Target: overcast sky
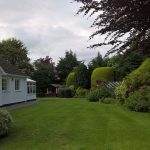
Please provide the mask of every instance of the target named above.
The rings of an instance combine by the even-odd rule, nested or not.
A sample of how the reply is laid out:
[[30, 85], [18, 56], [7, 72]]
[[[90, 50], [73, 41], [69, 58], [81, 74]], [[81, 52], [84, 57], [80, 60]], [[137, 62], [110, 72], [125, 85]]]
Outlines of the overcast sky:
[[9, 38], [14, 37], [23, 41], [29, 51], [29, 57], [34, 60], [40, 57], [51, 56], [57, 64], [59, 57], [63, 57], [66, 50], [72, 49], [78, 56], [79, 60], [83, 60], [88, 62], [91, 58], [95, 57], [98, 51], [104, 56], [109, 47], [102, 47], [95, 49], [88, 49], [87, 46], [98, 41], [103, 41], [102, 37], [89, 41], [88, 40], [89, 35], [93, 32], [91, 28], [89, 28], [92, 22], [92, 19], [88, 19], [82, 15], [75, 15], [80, 5], [70, 0], [0, 0], [0, 40]]

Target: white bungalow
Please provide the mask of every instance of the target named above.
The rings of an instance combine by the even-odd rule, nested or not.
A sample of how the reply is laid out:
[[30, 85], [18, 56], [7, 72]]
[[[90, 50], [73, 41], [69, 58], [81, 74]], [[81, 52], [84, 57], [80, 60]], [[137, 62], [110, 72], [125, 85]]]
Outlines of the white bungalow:
[[36, 81], [34, 81], [30, 79], [28, 79], [27, 75], [26, 75], [23, 73], [18, 69], [6, 61], [1, 59], [0, 60], [0, 106], [3, 106], [18, 103], [34, 100], [36, 100]]

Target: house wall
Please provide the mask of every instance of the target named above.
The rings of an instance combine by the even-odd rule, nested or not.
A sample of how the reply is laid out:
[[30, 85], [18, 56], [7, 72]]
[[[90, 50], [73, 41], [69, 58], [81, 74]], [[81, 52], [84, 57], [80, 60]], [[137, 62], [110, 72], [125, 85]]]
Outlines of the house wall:
[[[5, 77], [8, 81], [8, 90], [4, 92], [2, 92], [2, 100], [1, 104], [2, 103], [1, 105], [4, 105], [14, 103], [22, 102], [27, 100], [27, 85], [26, 78], [20, 77], [15, 77], [5, 76]], [[20, 89], [19, 91], [15, 91], [15, 79], [19, 79], [20, 81]]]
[[[2, 105], [2, 76], [1, 76], [1, 72], [0, 72], [0, 106]], [[1, 71], [1, 70], [0, 70]]]
[[27, 94], [27, 101], [32, 100], [36, 100], [36, 93], [34, 94]]

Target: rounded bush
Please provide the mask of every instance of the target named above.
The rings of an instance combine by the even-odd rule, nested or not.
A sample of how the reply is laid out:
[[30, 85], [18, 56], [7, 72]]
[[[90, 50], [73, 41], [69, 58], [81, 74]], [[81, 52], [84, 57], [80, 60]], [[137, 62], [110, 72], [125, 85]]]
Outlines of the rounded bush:
[[69, 75], [67, 77], [66, 82], [66, 86], [69, 87], [73, 85], [74, 85], [75, 79], [75, 72], [73, 72], [69, 73]]
[[99, 67], [101, 68], [96, 68], [93, 72], [91, 78], [91, 87], [93, 88], [97, 87], [97, 84], [101, 84], [101, 83], [109, 81], [113, 81], [114, 80], [114, 76], [113, 69], [112, 67]]
[[94, 90], [89, 93], [87, 97], [89, 101], [93, 101], [94, 102], [98, 101], [102, 101], [103, 99], [107, 97], [111, 97], [112, 93], [111, 92], [108, 88], [104, 87], [101, 87], [101, 88]]
[[130, 93], [134, 92], [134, 91], [138, 90], [144, 85], [150, 85], [150, 58], [149, 58], [147, 59], [146, 59], [140, 67], [128, 75], [123, 81], [116, 89], [115, 91], [116, 97], [120, 103], [121, 101], [122, 105], [125, 101], [125, 99], [129, 97]]
[[12, 122], [12, 118], [8, 111], [0, 109], [0, 136], [4, 136], [7, 135], [10, 129]]
[[102, 102], [106, 104], [110, 104], [115, 103], [115, 99], [110, 97], [108, 97], [102, 100]]
[[127, 98], [125, 102], [125, 106], [126, 106], [131, 110], [141, 112], [146, 112], [150, 111], [150, 86], [145, 86], [143, 87], [142, 87], [138, 90], [132, 93], [131, 92], [128, 98]]
[[81, 97], [86, 97], [89, 92], [89, 91], [90, 90], [86, 89], [80, 87], [78, 88], [77, 88], [76, 92], [76, 96]]
[[59, 88], [58, 91], [58, 97], [66, 98], [70, 98], [73, 97], [73, 94], [71, 89], [69, 88]]

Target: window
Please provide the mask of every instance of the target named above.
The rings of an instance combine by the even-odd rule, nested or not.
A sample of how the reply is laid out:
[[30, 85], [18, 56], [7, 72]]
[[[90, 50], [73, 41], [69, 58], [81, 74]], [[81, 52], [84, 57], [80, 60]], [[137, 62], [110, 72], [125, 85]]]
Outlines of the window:
[[7, 79], [2, 79], [2, 91], [6, 91], [7, 89]]
[[27, 90], [28, 94], [31, 94], [36, 93], [36, 84], [34, 83], [28, 82], [27, 85]]
[[16, 79], [15, 82], [15, 90], [20, 90], [20, 80]]

